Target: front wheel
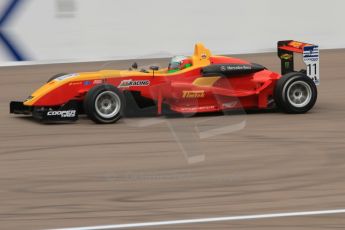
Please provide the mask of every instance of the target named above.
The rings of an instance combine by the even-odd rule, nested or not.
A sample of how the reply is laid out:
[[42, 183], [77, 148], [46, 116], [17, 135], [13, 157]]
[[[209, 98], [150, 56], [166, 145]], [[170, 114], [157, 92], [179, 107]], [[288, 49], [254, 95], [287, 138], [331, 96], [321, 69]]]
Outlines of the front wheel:
[[85, 112], [91, 120], [97, 123], [105, 124], [114, 123], [120, 119], [122, 115], [124, 110], [125, 102], [124, 97], [121, 91], [112, 85], [106, 84], [102, 84], [104, 85], [99, 85], [89, 90], [85, 97], [84, 102], [84, 108]]
[[274, 96], [277, 106], [283, 110], [288, 113], [304, 113], [310, 110], [314, 105], [316, 101], [317, 97], [317, 89], [315, 84], [311, 78], [302, 73], [298, 72], [293, 72], [285, 75], [280, 78], [277, 83], [275, 89]]

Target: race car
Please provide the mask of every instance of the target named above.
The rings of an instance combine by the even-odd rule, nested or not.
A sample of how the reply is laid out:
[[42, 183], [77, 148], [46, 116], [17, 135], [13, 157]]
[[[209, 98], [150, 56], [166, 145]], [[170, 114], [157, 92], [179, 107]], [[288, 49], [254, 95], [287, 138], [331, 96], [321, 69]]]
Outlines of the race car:
[[[203, 44], [196, 43], [193, 56], [178, 56], [172, 57], [167, 68], [161, 69], [157, 66], [151, 66], [147, 69], [138, 69], [138, 64], [134, 63], [128, 70], [103, 70], [95, 72], [86, 72], [55, 75], [23, 102], [14, 101], [10, 102], [10, 113], [31, 115], [40, 121], [76, 121], [80, 114], [85, 114], [94, 122], [103, 124], [114, 123], [127, 114], [135, 114], [149, 107], [154, 109], [156, 115], [160, 115], [168, 111], [181, 114], [189, 114], [224, 111], [240, 109], [264, 109], [276, 107], [288, 113], [305, 113], [313, 107], [317, 98], [317, 86], [319, 82], [319, 50], [317, 45], [288, 40], [278, 42], [278, 55], [281, 60], [281, 74], [269, 70], [261, 65], [232, 57], [212, 55], [209, 49], [205, 48]], [[307, 68], [299, 71], [294, 70], [294, 53], [300, 53]]]

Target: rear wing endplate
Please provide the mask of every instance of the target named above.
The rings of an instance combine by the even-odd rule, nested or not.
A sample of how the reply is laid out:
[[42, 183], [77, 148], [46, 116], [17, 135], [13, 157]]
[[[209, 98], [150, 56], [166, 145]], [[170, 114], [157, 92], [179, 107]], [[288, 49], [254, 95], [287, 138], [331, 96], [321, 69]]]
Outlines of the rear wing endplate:
[[313, 80], [316, 85], [319, 85], [320, 81], [319, 70], [319, 49], [318, 45], [306, 43], [290, 40], [284, 41], [279, 41], [277, 45], [278, 47], [278, 55], [281, 60], [281, 71], [282, 75], [290, 72], [294, 72], [294, 53], [299, 53], [303, 55], [303, 60], [306, 66], [306, 72], [307, 76]]

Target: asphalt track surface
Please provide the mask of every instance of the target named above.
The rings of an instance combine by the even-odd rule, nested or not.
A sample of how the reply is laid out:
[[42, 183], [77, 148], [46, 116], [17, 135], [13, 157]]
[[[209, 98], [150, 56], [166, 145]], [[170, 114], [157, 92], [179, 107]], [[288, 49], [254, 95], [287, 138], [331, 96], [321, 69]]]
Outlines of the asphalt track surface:
[[[23, 100], [53, 74], [64, 72], [90, 71], [105, 68], [127, 68], [132, 61], [117, 61], [104, 66], [104, 62], [47, 65], [0, 68], [0, 229], [41, 229], [116, 224], [257, 214], [336, 209], [345, 209], [345, 50], [321, 51], [321, 82], [317, 104], [309, 113], [301, 115], [289, 115], [275, 111], [242, 113], [224, 116], [200, 116], [185, 118], [127, 118], [113, 125], [97, 125], [83, 117], [75, 124], [41, 125], [31, 119], [10, 115], [8, 105], [10, 100]], [[254, 220], [245, 220], [152, 227], [148, 229], [343, 229], [345, 225], [345, 214], [294, 217]], [[259, 63], [279, 72], [279, 60], [273, 53], [242, 56], [247, 59]], [[161, 59], [139, 61], [139, 65], [167, 63]]]

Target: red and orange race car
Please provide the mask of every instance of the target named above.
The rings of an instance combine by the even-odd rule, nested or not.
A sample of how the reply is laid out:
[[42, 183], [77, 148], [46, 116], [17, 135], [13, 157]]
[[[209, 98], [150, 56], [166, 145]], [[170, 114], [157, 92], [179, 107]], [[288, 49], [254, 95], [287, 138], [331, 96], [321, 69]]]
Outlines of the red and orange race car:
[[[103, 70], [95, 72], [87, 72], [56, 75], [23, 102], [10, 102], [10, 113], [31, 115], [41, 121], [74, 121], [78, 119], [78, 115], [84, 113], [96, 123], [114, 123], [126, 114], [136, 114], [148, 107], [155, 107], [155, 114], [160, 115], [167, 111], [186, 114], [256, 108], [263, 109], [275, 106], [288, 113], [305, 113], [313, 107], [317, 98], [317, 86], [319, 82], [319, 46], [290, 40], [278, 42], [278, 55], [281, 60], [281, 74], [270, 71], [261, 65], [231, 57], [214, 55], [200, 43], [195, 45], [194, 53], [191, 57], [181, 56], [176, 56], [171, 59], [168, 68], [160, 69], [156, 66], [152, 66], [147, 70], [143, 69], [139, 70], [135, 62], [129, 70]], [[301, 53], [307, 68], [298, 72], [294, 70], [294, 53]]]

